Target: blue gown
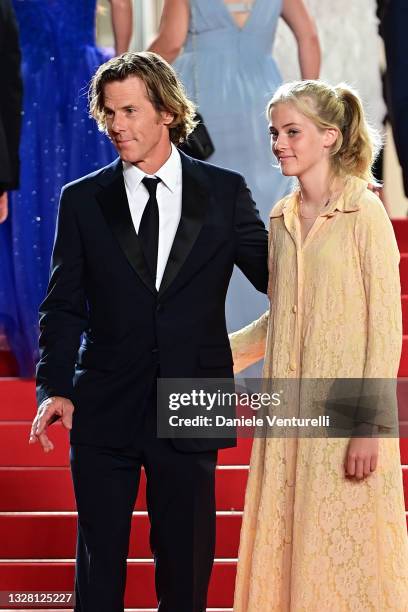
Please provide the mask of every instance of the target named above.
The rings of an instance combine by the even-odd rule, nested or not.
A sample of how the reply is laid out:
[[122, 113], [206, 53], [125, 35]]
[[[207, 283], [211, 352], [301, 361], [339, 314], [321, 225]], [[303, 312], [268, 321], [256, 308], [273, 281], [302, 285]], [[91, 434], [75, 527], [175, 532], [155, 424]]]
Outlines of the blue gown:
[[111, 162], [116, 156], [114, 149], [105, 135], [99, 132], [94, 121], [88, 118], [87, 105], [87, 86], [95, 69], [109, 57], [95, 46], [95, 0], [13, 0], [19, 26], [23, 60], [22, 67], [24, 86], [24, 116], [20, 151], [21, 163], [20, 191], [9, 193], [10, 213], [8, 221], [0, 227], [0, 323], [16, 356], [21, 376], [32, 376], [38, 355], [38, 307], [46, 292], [60, 189], [64, 184]]
[[[277, 24], [281, 10], [281, 0], [255, 0], [250, 16], [242, 30], [238, 27], [223, 0], [190, 0], [191, 14], [188, 36], [183, 53], [177, 59], [174, 65], [186, 88], [188, 94], [198, 105], [215, 146], [215, 153], [206, 161], [241, 172], [246, 179], [263, 220], [268, 227], [269, 213], [275, 203], [290, 190], [290, 179], [283, 177], [275, 166], [276, 162], [271, 153], [265, 109], [269, 99], [281, 83], [281, 77], [271, 53]], [[238, 329], [258, 317], [267, 307], [267, 299], [252, 287], [240, 271], [236, 268], [232, 278], [227, 298], [226, 313], [229, 331]]]

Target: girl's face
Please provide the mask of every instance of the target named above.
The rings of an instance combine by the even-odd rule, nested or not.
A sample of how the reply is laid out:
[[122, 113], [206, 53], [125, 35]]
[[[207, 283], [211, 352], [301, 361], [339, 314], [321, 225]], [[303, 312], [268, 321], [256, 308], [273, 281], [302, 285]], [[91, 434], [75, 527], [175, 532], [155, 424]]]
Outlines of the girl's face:
[[327, 165], [329, 158], [331, 146], [335, 143], [338, 133], [336, 129], [320, 129], [308, 118], [296, 109], [292, 102], [277, 103], [272, 109], [269, 127], [272, 150], [278, 161], [282, 174], [286, 176], [295, 176], [300, 178], [311, 171]]

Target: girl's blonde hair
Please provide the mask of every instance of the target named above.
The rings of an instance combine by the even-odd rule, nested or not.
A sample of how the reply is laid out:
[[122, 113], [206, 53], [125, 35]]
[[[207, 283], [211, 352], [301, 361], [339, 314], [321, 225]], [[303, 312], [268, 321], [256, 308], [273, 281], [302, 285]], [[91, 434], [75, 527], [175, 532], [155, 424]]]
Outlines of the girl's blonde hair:
[[269, 122], [273, 107], [280, 103], [292, 103], [301, 113], [314, 122], [319, 129], [337, 129], [338, 136], [330, 152], [334, 171], [336, 175], [353, 175], [371, 182], [375, 182], [372, 172], [372, 166], [381, 146], [381, 137], [367, 122], [361, 101], [357, 92], [346, 84], [342, 83], [334, 87], [321, 81], [311, 80], [289, 82], [279, 87], [267, 106], [266, 113]]

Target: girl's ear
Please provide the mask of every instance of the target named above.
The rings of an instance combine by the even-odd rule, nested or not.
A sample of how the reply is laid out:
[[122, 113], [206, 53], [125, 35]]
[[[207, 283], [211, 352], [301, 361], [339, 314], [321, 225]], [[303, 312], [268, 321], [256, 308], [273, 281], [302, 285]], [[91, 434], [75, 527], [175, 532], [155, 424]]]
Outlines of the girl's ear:
[[324, 146], [329, 147], [329, 148], [333, 146], [335, 144], [338, 137], [339, 133], [338, 129], [334, 128], [327, 128], [325, 131], [324, 142]]

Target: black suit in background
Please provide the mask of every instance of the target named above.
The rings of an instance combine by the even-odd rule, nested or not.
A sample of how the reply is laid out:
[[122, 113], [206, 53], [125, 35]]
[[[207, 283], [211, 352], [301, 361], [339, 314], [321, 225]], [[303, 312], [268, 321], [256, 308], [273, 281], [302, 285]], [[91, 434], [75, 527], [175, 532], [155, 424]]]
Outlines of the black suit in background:
[[384, 41], [386, 57], [386, 72], [385, 76], [386, 100], [393, 133], [394, 140], [403, 176], [405, 194], [408, 198], [408, 40], [407, 36], [408, 22], [408, 0], [378, 0], [378, 15], [380, 19], [380, 33]]
[[[130, 216], [120, 161], [63, 188], [48, 293], [41, 307], [41, 355], [37, 375], [38, 402], [55, 395], [72, 399], [75, 408], [71, 438], [71, 461], [79, 518], [77, 565], [77, 612], [122, 612], [130, 522], [142, 464], [147, 474], [147, 503], [151, 526], [151, 543], [156, 563], [156, 585], [160, 612], [204, 612], [214, 552], [215, 536], [214, 474], [218, 447], [235, 446], [235, 440], [168, 440], [156, 438], [156, 378], [232, 377], [232, 359], [225, 322], [225, 298], [234, 263], [238, 265], [259, 291], [267, 292], [267, 234], [241, 175], [200, 162], [181, 154], [183, 190], [181, 219], [158, 293], [150, 276]], [[81, 333], [84, 337], [78, 352]]]
[[21, 57], [17, 25], [11, 0], [0, 0], [0, 80], [1, 84], [0, 105], [0, 195], [5, 191], [17, 189], [19, 185], [19, 150], [22, 102], [22, 82], [20, 69]]

